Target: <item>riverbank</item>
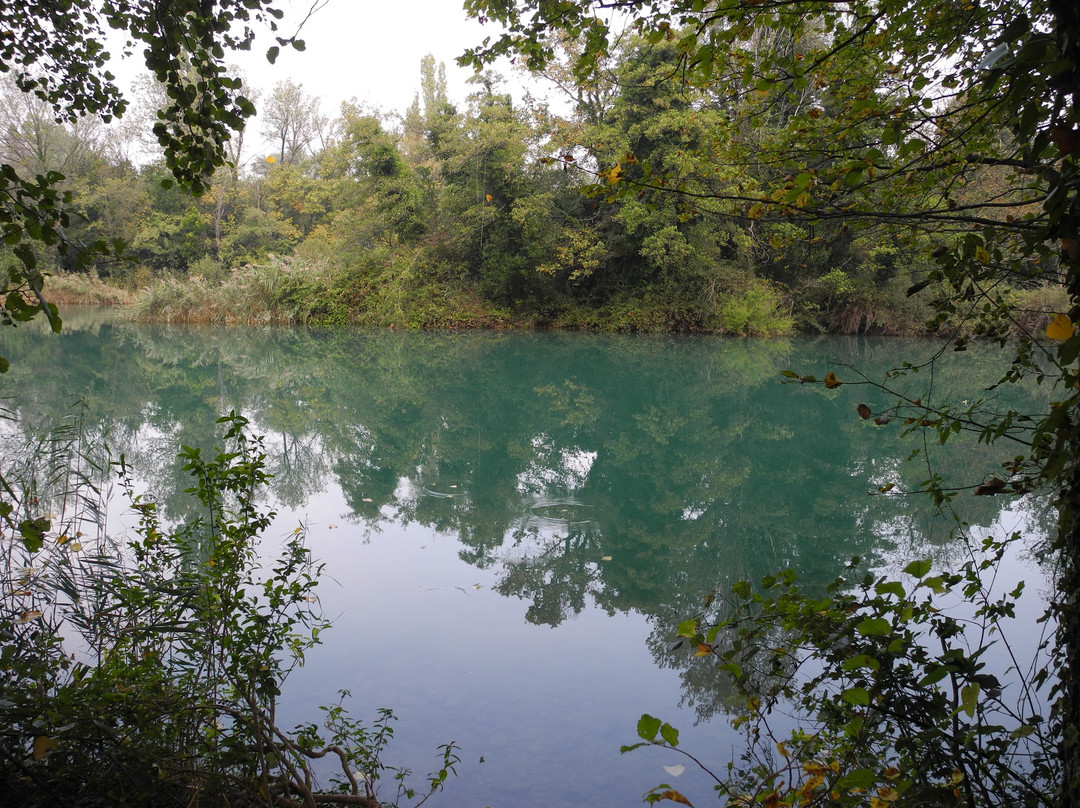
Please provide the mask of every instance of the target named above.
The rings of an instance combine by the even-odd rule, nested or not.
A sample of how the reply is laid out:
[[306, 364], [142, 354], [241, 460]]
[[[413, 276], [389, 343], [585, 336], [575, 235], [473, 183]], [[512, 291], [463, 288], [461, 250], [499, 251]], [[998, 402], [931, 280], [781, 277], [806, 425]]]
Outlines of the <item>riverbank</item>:
[[[417, 330], [428, 329], [545, 329], [575, 331], [661, 333], [712, 333], [745, 336], [782, 336], [797, 333], [869, 334], [887, 336], [919, 336], [964, 333], [961, 313], [948, 318], [934, 328], [927, 327], [934, 312], [928, 294], [911, 297], [889, 288], [820, 300], [763, 279], [750, 279], [741, 288], [718, 295], [709, 305], [686, 306], [684, 299], [627, 293], [593, 307], [568, 298], [538, 306], [525, 299], [510, 308], [485, 299], [480, 289], [464, 281], [419, 279], [386, 273], [373, 278], [360, 271], [336, 271], [300, 265], [288, 258], [274, 259], [263, 265], [245, 265], [218, 282], [201, 276], [165, 277], [133, 290], [83, 275], [58, 275], [49, 277], [46, 298], [62, 307], [69, 305], [120, 306], [127, 318], [140, 322], [201, 324], [347, 326]], [[1066, 294], [1060, 287], [1046, 285], [1028, 289], [1012, 289], [1003, 293], [1014, 313], [1010, 328], [1015, 333], [1038, 333], [1067, 305]]]

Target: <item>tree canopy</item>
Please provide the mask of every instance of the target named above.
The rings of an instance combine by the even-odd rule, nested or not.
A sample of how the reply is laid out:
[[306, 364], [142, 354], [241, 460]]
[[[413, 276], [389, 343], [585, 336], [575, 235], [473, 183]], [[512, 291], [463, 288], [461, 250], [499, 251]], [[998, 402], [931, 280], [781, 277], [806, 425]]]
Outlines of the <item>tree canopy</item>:
[[[18, 90], [48, 105], [56, 122], [75, 122], [91, 116], [107, 123], [123, 115], [130, 105], [109, 67], [113, 56], [132, 56], [137, 50], [149, 71], [164, 88], [166, 100], [152, 129], [169, 173], [180, 185], [201, 195], [215, 170], [227, 161], [226, 144], [256, 109], [245, 95], [241, 80], [231, 75], [225, 61], [227, 51], [251, 49], [258, 27], [274, 32], [285, 13], [269, 0], [179, 0], [110, 0], [101, 4], [90, 0], [65, 0], [59, 3], [34, 0], [29, 3], [0, 3], [0, 72], [11, 75]], [[53, 169], [29, 175], [7, 162], [0, 166], [0, 229], [21, 265], [8, 271], [0, 315], [5, 322], [24, 320], [43, 310], [58, 329], [58, 312], [41, 297], [43, 280], [35, 245], [56, 246], [64, 254], [88, 256], [118, 247], [100, 240], [87, 244], [75, 244], [68, 237], [70, 196], [56, 188], [64, 176]], [[277, 38], [266, 56], [273, 62], [282, 46], [303, 49], [304, 43], [295, 35]], [[110, 33], [119, 44], [120, 54], [107, 50]]]
[[[469, 13], [506, 29], [466, 54], [463, 61], [480, 67], [508, 54], [539, 71], [557, 60], [559, 33], [580, 43], [572, 68], [579, 82], [595, 82], [610, 56], [632, 35], [675, 54], [665, 79], [671, 86], [699, 88], [712, 98], [702, 106], [721, 118], [715, 129], [726, 148], [695, 144], [677, 169], [633, 150], [601, 156], [591, 168], [600, 191], [621, 198], [672, 197], [688, 208], [738, 220], [803, 222], [808, 225], [887, 226], [902, 240], [927, 235], [926, 250], [936, 264], [910, 291], [936, 288], [940, 321], [956, 315], [973, 324], [969, 333], [1001, 340], [1022, 315], [1002, 292], [1004, 286], [1054, 281], [1068, 290], [1068, 304], [1045, 332], [1028, 334], [1015, 353], [1003, 353], [1003, 381], [1031, 376], [1057, 384], [1054, 407], [1040, 417], [1010, 412], [983, 424], [987, 440], [1020, 435], [1031, 451], [1009, 462], [993, 488], [1013, 491], [1047, 483], [1059, 492], [1061, 575], [1056, 605], [1061, 682], [1056, 718], [1061, 721], [1062, 805], [1080, 799], [1080, 613], [1074, 603], [1080, 583], [1080, 425], [1078, 421], [1080, 286], [1080, 172], [1080, 7], [1069, 0], [997, 1], [941, 3], [936, 0], [632, 0], [613, 3], [585, 0], [466, 0]], [[935, 412], [922, 401], [906, 402], [916, 421], [945, 431], [960, 427], [963, 415]], [[753, 167], [755, 182], [725, 182], [733, 162]], [[563, 153], [559, 160], [580, 164], [573, 154]]]

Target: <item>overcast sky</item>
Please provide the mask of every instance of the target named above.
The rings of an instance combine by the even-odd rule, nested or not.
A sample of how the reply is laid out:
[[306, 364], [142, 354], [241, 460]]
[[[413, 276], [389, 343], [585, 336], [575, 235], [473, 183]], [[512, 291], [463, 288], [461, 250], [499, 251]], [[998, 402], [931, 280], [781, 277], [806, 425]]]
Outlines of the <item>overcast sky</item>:
[[[498, 29], [467, 19], [458, 0], [331, 0], [306, 23], [300, 37], [306, 41], [306, 51], [283, 50], [275, 66], [267, 65], [264, 54], [273, 41], [268, 35], [240, 63], [252, 84], [267, 92], [278, 82], [287, 79], [302, 84], [309, 95], [323, 98], [323, 111], [335, 114], [341, 102], [354, 98], [387, 111], [406, 109], [419, 89], [420, 61], [429, 52], [446, 67], [450, 99], [461, 102], [469, 91], [466, 81], [473, 71], [459, 68], [454, 61], [466, 47], [480, 43], [486, 35], [497, 35]], [[284, 33], [290, 35], [313, 0], [286, 0], [281, 4], [287, 15], [281, 26]]]

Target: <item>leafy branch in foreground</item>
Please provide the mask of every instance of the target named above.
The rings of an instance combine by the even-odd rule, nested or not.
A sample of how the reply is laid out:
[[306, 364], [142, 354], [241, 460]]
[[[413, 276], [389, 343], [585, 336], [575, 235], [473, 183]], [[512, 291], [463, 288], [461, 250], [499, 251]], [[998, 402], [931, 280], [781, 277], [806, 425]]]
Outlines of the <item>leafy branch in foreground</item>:
[[[327, 709], [323, 725], [304, 725], [289, 733], [276, 726], [275, 712], [283, 681], [330, 624], [320, 616], [315, 591], [320, 570], [303, 544], [303, 526], [292, 532], [277, 558], [263, 568], [256, 562], [257, 541], [274, 516], [258, 506], [257, 499], [268, 478], [261, 441], [248, 435], [246, 419], [232, 413], [224, 419], [223, 449], [208, 458], [197, 448], [184, 447], [180, 455], [194, 483], [187, 491], [200, 504], [199, 515], [173, 527], [160, 522], [156, 503], [135, 493], [132, 471], [121, 459], [116, 466], [138, 522], [134, 538], [121, 546], [99, 531], [96, 540], [81, 534], [86, 519], [61, 520], [58, 530], [44, 515], [34, 542], [7, 521], [1, 530], [3, 606], [0, 617], [0, 789], [23, 806], [85, 804], [102, 801], [112, 805], [189, 805], [202, 801], [261, 806], [381, 805], [377, 784], [383, 771], [394, 771], [398, 802], [418, 796], [405, 782], [408, 771], [386, 768], [381, 758], [392, 735], [393, 714], [384, 709], [372, 729], [349, 717], [341, 704]], [[441, 790], [457, 763], [454, 743], [442, 747], [441, 762], [419, 801]], [[326, 758], [340, 765], [327, 790], [319, 787], [315, 762]], [[69, 494], [89, 496], [86, 485], [76, 485]]]
[[[933, 574], [930, 560], [912, 561], [899, 577], [858, 572], [859, 558], [819, 596], [801, 590], [793, 572], [765, 578], [759, 592], [745, 581], [734, 586], [729, 600], [709, 598], [702, 614], [679, 624], [677, 632], [696, 656], [715, 660], [734, 679], [740, 700], [732, 724], [743, 731], [746, 744], [741, 760], [718, 772], [680, 747], [677, 729], [646, 715], [637, 726], [641, 742], [623, 750], [656, 745], [684, 754], [713, 779], [716, 792], [733, 805], [947, 806], [1054, 805], [1057, 779], [1056, 720], [1046, 716], [1045, 690], [1052, 686], [1050, 667], [1019, 659], [1006, 634], [1024, 583], [1005, 593], [992, 593], [986, 579], [1019, 535], [1001, 540], [987, 537], [958, 571]], [[651, 804], [666, 799], [690, 805], [689, 798], [664, 783], [645, 796]], [[993, 645], [1009, 662], [994, 674], [988, 659]], [[951, 598], [961, 607], [941, 608]], [[1047, 649], [1045, 636], [1037, 653]]]

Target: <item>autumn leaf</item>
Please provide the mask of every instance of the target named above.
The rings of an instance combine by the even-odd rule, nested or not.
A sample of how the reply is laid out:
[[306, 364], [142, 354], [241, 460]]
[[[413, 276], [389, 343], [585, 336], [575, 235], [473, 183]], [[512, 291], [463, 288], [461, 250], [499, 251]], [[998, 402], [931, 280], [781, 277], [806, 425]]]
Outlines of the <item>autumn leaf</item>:
[[826, 389], [833, 389], [840, 386], [842, 383], [833, 371], [826, 374], [824, 381]]
[[975, 495], [986, 496], [998, 494], [1006, 487], [1006, 482], [996, 477], [992, 477], [984, 483], [976, 487], [974, 491]]
[[266, 162], [269, 164], [273, 164], [277, 162], [275, 157], [272, 155], [268, 155], [266, 158]]
[[868, 419], [872, 416], [872, 411], [866, 404], [860, 403], [857, 408], [858, 413], [860, 417], [864, 420]]
[[1074, 334], [1074, 327], [1072, 322], [1068, 316], [1064, 314], [1058, 314], [1051, 323], [1047, 326], [1046, 333], [1049, 338], [1061, 341], [1071, 338]]
[[663, 792], [658, 796], [658, 800], [669, 800], [689, 806], [692, 808], [692, 803], [683, 795], [678, 791], [669, 789]]
[[33, 758], [36, 762], [42, 760], [47, 754], [50, 751], [57, 748], [57, 744], [55, 740], [47, 736], [38, 736], [34, 738], [33, 751]]
[[694, 655], [696, 657], [708, 656], [714, 653], [714, 649], [710, 646], [706, 644], [702, 643], [698, 645]]
[[488, 203], [490, 203], [493, 201], [493, 197], [490, 193], [485, 195], [485, 198]]
[[618, 183], [621, 177], [622, 172], [622, 168], [621, 164], [616, 164], [606, 175], [608, 180], [611, 185], [614, 185]]

